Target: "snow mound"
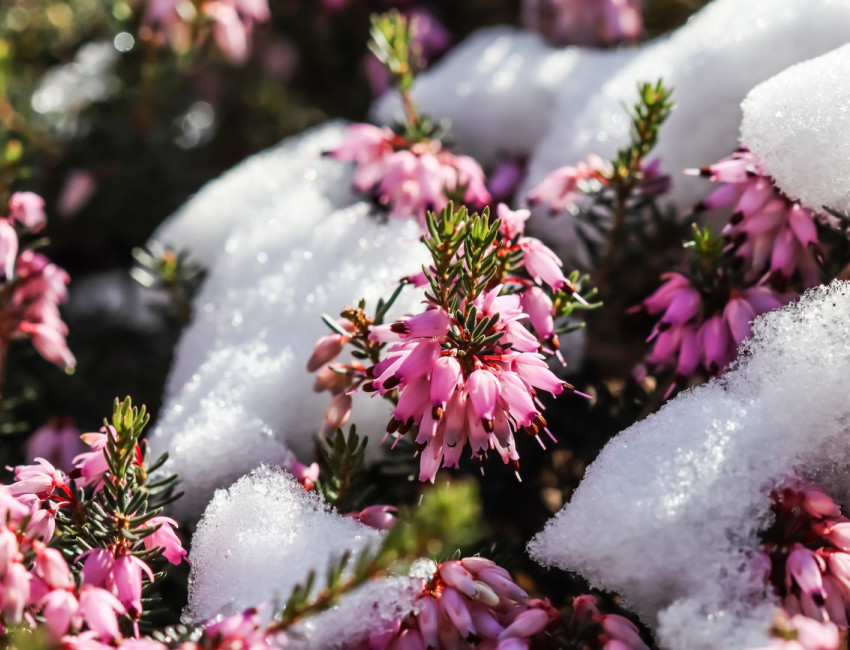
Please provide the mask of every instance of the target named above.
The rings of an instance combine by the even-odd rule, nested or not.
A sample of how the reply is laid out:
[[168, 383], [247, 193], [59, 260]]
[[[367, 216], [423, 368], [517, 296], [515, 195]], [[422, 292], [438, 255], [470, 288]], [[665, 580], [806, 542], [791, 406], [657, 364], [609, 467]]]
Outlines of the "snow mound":
[[[495, 162], [500, 156], [527, 155], [546, 134], [556, 117], [559, 88], [565, 88], [564, 92], [595, 92], [598, 78], [607, 76], [634, 55], [628, 50], [598, 50], [575, 48], [553, 50], [536, 34], [507, 27], [481, 29], [452, 50], [441, 62], [418, 78], [413, 90], [414, 101], [431, 118], [450, 121], [452, 134], [463, 151], [486, 165]], [[373, 116], [379, 123], [392, 124], [403, 114], [399, 96], [389, 93], [378, 100], [372, 110]]]
[[[220, 614], [230, 614], [269, 602], [281, 606], [296, 585], [303, 584], [312, 569], [317, 574], [314, 595], [322, 589], [327, 566], [347, 551], [357, 554], [368, 545], [375, 547], [381, 542], [381, 533], [336, 513], [316, 493], [307, 491], [285, 472], [261, 467], [225, 490], [218, 490], [204, 513], [192, 540], [189, 602], [183, 618], [189, 621], [201, 621]], [[343, 598], [334, 608], [297, 626], [291, 631], [296, 640], [314, 648], [328, 648], [357, 641], [384, 628], [389, 629], [394, 621], [413, 609], [413, 602], [423, 585], [422, 578], [397, 577], [367, 584]], [[262, 610], [270, 615], [274, 607]]]
[[775, 597], [766, 591], [763, 566], [758, 557], [758, 533], [769, 521], [769, 491], [795, 470], [821, 483], [838, 502], [850, 503], [850, 487], [845, 478], [850, 457], [850, 415], [846, 379], [850, 372], [850, 283], [837, 283], [809, 291], [798, 302], [760, 317], [755, 321], [753, 338], [744, 343], [740, 360], [725, 376], [677, 397], [657, 413], [613, 438], [590, 467], [573, 498], [529, 545], [530, 553], [541, 563], [579, 572], [596, 586], [621, 593], [626, 604], [655, 626], [662, 647], [698, 650], [722, 647], [729, 650], [766, 645]]
[[[223, 487], [263, 463], [286, 464], [290, 449], [307, 461], [312, 453], [314, 437], [320, 426], [330, 395], [312, 393], [313, 377], [304, 370], [316, 339], [328, 332], [320, 314], [336, 316], [345, 305], [354, 305], [363, 296], [371, 309], [380, 297], [389, 297], [400, 277], [416, 272], [427, 258], [427, 249], [419, 243], [416, 222], [394, 220], [386, 225], [369, 216], [370, 206], [351, 195], [351, 167], [320, 156], [341, 142], [343, 125], [330, 124], [288, 141], [278, 147], [251, 158], [206, 187], [157, 231], [155, 238], [164, 245], [187, 250], [208, 269], [208, 276], [194, 303], [194, 319], [181, 338], [166, 389], [163, 410], [150, 439], [153, 453], [169, 452], [168, 470], [180, 475], [185, 496], [174, 505], [176, 514], [185, 518], [197, 518], [217, 487]], [[363, 394], [355, 395], [353, 417], [361, 431], [376, 443], [390, 414], [389, 404]], [[418, 310], [416, 293], [403, 292], [391, 316]]]
[[[507, 28], [490, 28], [477, 32], [417, 80], [413, 96], [423, 111], [438, 119], [449, 119], [459, 148], [489, 165], [501, 155], [530, 155], [527, 180], [516, 197], [521, 204], [530, 189], [555, 168], [580, 161], [592, 152], [609, 159], [629, 140], [629, 124], [625, 107], [637, 101], [637, 84], [662, 78], [673, 90], [677, 107], [662, 130], [655, 153], [673, 178], [672, 200], [685, 209], [709, 193], [707, 181], [680, 174], [684, 168], [711, 164], [736, 149], [742, 101], [751, 88], [793, 64], [820, 55], [844, 44], [850, 31], [850, 0], [714, 0], [678, 31], [639, 47], [607, 52], [585, 48], [550, 49], [538, 36]], [[536, 211], [531, 226], [556, 246], [565, 259], [584, 261], [576, 246], [572, 218], [568, 214], [553, 221], [542, 211]], [[400, 113], [398, 98], [390, 96], [377, 101], [372, 114], [381, 123], [392, 123]]]
[[741, 139], [759, 158], [767, 171], [786, 194], [816, 210], [826, 206], [846, 213], [850, 212], [850, 85], [850, 46], [845, 46], [818, 58], [793, 66], [753, 89], [742, 105], [744, 116], [741, 128]]

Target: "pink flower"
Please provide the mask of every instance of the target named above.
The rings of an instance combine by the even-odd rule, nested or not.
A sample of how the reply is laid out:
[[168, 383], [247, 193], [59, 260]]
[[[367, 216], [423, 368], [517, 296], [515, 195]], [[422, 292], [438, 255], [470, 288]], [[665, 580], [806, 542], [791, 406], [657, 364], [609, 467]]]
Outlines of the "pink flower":
[[65, 339], [66, 332], [45, 323], [38, 323], [24, 322], [19, 325], [19, 330], [30, 335], [34, 346], [41, 356], [50, 362], [68, 368], [73, 368], [76, 364], [76, 359], [69, 349]]
[[73, 618], [80, 608], [77, 599], [72, 592], [62, 590], [51, 590], [40, 601], [41, 612], [50, 638], [55, 642], [69, 631]]
[[75, 584], [69, 568], [61, 553], [57, 550], [52, 548], [46, 548], [43, 544], [39, 543], [34, 546], [36, 550], [35, 569], [37, 574], [51, 589], [66, 590], [74, 588]]
[[566, 284], [566, 279], [561, 269], [563, 263], [554, 253], [539, 240], [531, 237], [521, 237], [518, 244], [524, 255], [524, 264], [527, 271], [538, 284], [544, 282], [556, 291]]
[[65, 487], [66, 483], [64, 474], [43, 458], [35, 458], [36, 464], [19, 466], [15, 467], [15, 481], [9, 488], [10, 493], [15, 496], [33, 495], [39, 499], [44, 500], [49, 498], [57, 487]]
[[46, 225], [46, 216], [44, 210], [44, 200], [38, 195], [32, 192], [17, 192], [12, 194], [8, 204], [9, 210], [9, 218], [19, 223], [33, 232], [38, 232]]
[[448, 334], [448, 323], [441, 317], [439, 327], [414, 328], [425, 336], [415, 336], [409, 324], [424, 314], [407, 318], [378, 333], [381, 341], [394, 334], [398, 342], [388, 348], [386, 357], [368, 372], [374, 379], [367, 388], [383, 393], [399, 388], [399, 400], [387, 428], [388, 433], [404, 433], [415, 426], [419, 427], [416, 442], [420, 447], [420, 480], [433, 480], [439, 466], [457, 466], [463, 448], [468, 444], [474, 457], [481, 463], [491, 450], [498, 452], [504, 463], [519, 467], [513, 433], [523, 431], [537, 437], [549, 429], [534, 399], [536, 389], [558, 394], [568, 387], [551, 372], [537, 352], [540, 344], [518, 321], [526, 316], [520, 310], [518, 295], [499, 296], [500, 286], [476, 299], [477, 319], [494, 318], [488, 330], [496, 339], [480, 356], [468, 355], [461, 364]]
[[156, 547], [162, 547], [162, 554], [171, 564], [178, 565], [188, 554], [174, 531], [178, 526], [176, 522], [170, 518], [162, 516], [155, 516], [150, 519], [147, 524], [148, 527], [154, 527], [159, 526], [159, 528], [143, 539], [145, 548], [149, 550]]
[[216, 44], [225, 55], [236, 63], [243, 63], [248, 57], [250, 49], [250, 40], [252, 25], [250, 21], [243, 22], [235, 6], [228, 1], [212, 1], [204, 4], [204, 13], [213, 19], [214, 24], [213, 33]]
[[386, 207], [391, 216], [416, 217], [423, 227], [427, 210], [438, 211], [448, 205], [449, 195], [475, 208], [480, 208], [490, 202], [490, 196], [485, 184], [485, 176], [477, 162], [466, 156], [458, 156], [443, 148], [439, 140], [410, 142], [388, 130], [364, 124], [357, 124], [349, 127], [347, 140], [329, 154], [337, 160], [357, 162], [353, 186], [359, 190], [373, 192], [379, 204]]
[[307, 372], [314, 372], [337, 357], [343, 349], [349, 338], [336, 333], [332, 333], [324, 336], [319, 339], [315, 345], [313, 352], [307, 364]]
[[146, 573], [150, 581], [154, 582], [154, 574], [145, 562], [133, 555], [127, 554], [115, 559], [112, 569], [111, 582], [112, 588], [121, 604], [126, 608], [128, 614], [134, 618], [138, 618], [143, 611], [141, 602], [142, 590], [142, 572]]
[[123, 614], [126, 610], [120, 601], [111, 593], [101, 588], [84, 585], [80, 590], [79, 599], [79, 610], [89, 628], [93, 631], [104, 641], [121, 638], [116, 614]]

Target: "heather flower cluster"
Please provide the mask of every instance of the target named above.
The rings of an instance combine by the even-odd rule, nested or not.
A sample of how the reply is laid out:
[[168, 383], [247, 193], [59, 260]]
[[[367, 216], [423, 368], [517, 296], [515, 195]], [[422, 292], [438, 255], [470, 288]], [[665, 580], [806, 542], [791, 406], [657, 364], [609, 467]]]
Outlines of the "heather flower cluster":
[[4, 588], [0, 596], [7, 601], [1, 609], [3, 626], [45, 627], [50, 638], [68, 647], [96, 647], [95, 642], [107, 644], [121, 639], [128, 630], [138, 637], [138, 622], [144, 610], [145, 582], [152, 583], [156, 577], [151, 566], [161, 556], [174, 565], [181, 563], [187, 554], [175, 532], [176, 522], [148, 506], [159, 490], [173, 484], [173, 478], [157, 485], [147, 483], [148, 464], [137, 437], [147, 419], [127, 403], [116, 407], [116, 423], [82, 437], [91, 450], [74, 457], [74, 469], [68, 475], [43, 458], [36, 458], [35, 464], [15, 467], [13, 484], [0, 487], [7, 528], [3, 531], [7, 544]]
[[436, 138], [413, 141], [388, 129], [365, 124], [356, 124], [349, 127], [346, 140], [329, 154], [337, 160], [355, 162], [357, 166], [354, 177], [354, 187], [360, 191], [370, 193], [378, 204], [387, 209], [391, 217], [416, 217], [424, 228], [426, 211], [442, 211], [453, 198], [475, 209], [483, 207], [490, 202], [485, 176], [479, 164], [471, 157], [453, 154]]
[[[71, 369], [77, 363], [66, 342], [68, 330], [60, 315], [58, 305], [67, 300], [68, 274], [41, 254], [29, 249], [21, 249], [20, 234], [41, 232], [46, 222], [43, 199], [32, 192], [17, 192], [10, 197], [7, 215], [0, 219], [0, 281], [4, 284], [0, 295], [0, 348], [5, 350], [13, 338], [29, 338], [40, 355], [50, 362]], [[0, 357], [0, 364], [5, 356], [4, 352]]]
[[733, 212], [720, 237], [714, 237], [709, 229], [694, 228], [695, 239], [688, 244], [691, 254], [691, 272], [670, 272], [661, 277], [665, 283], [635, 309], [661, 316], [648, 338], [654, 344], [646, 362], [660, 367], [673, 367], [678, 378], [685, 379], [700, 371], [714, 376], [735, 359], [739, 344], [751, 335], [751, 323], [757, 316], [782, 306], [796, 297], [798, 291], [820, 282], [821, 272], [815, 258], [820, 249], [814, 216], [810, 211], [784, 197], [775, 187], [771, 179], [762, 173], [756, 160], [745, 148], [714, 165], [687, 173], [703, 175], [722, 185], [696, 206], [696, 213], [730, 207]]
[[846, 631], [848, 627], [847, 611], [850, 604], [850, 520], [841, 514], [841, 507], [815, 485], [797, 481], [773, 491], [772, 497], [776, 521], [764, 534], [764, 552], [769, 561], [769, 582], [781, 597], [784, 610], [791, 617], [803, 616], [820, 623], [831, 623]]
[[613, 46], [625, 42], [634, 42], [643, 35], [642, 0], [522, 0], [522, 22], [526, 28], [543, 34], [552, 45], [561, 45]]
[[544, 633], [550, 624], [560, 619], [559, 613], [547, 600], [531, 599], [525, 591], [515, 584], [508, 572], [490, 560], [482, 557], [468, 557], [439, 564], [415, 603], [416, 611], [401, 621], [397, 621], [394, 630], [371, 638], [362, 647], [378, 650], [386, 648], [404, 648], [408, 650], [424, 650], [428, 648], [468, 648], [510, 650], [519, 650], [531, 647], [532, 637]]
[[267, 0], [204, 0], [200, 2], [187, 2], [183, 0], [146, 0], [146, 7], [142, 22], [141, 37], [158, 42], [167, 42], [172, 49], [179, 54], [187, 53], [199, 38], [204, 39], [209, 31], [217, 47], [234, 63], [243, 63], [251, 53], [252, 35], [255, 25], [268, 21], [270, 16]]
[[[560, 259], [540, 241], [522, 234], [528, 210], [513, 211], [500, 204], [497, 221], [448, 206], [439, 219], [429, 212], [426, 242], [434, 261], [421, 280], [431, 289], [424, 294], [425, 311], [384, 325], [366, 317], [362, 310], [342, 311], [350, 325], [320, 339], [308, 364], [308, 370], [318, 370], [315, 388], [335, 393], [325, 417], [326, 428], [342, 426], [351, 414], [350, 392], [360, 389], [390, 398], [395, 404], [386, 432], [397, 437], [412, 431], [420, 456], [420, 481], [433, 480], [440, 466], [457, 468], [466, 445], [481, 468], [491, 450], [518, 471], [519, 459], [514, 436], [518, 431], [533, 436], [545, 448], [541, 433], [553, 438], [543, 415], [538, 390], [555, 395], [576, 390], [549, 370], [544, 353], [555, 354], [558, 346], [554, 317], [567, 313], [575, 304], [588, 305], [577, 293], [577, 286], [562, 273]], [[330, 364], [348, 343], [356, 343], [361, 358], [373, 361], [369, 367], [359, 363]]]

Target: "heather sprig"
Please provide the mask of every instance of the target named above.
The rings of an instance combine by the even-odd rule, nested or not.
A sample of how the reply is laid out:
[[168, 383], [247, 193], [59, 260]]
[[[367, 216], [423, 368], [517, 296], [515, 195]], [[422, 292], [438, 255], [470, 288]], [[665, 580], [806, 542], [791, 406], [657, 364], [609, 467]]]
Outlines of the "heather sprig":
[[130, 272], [131, 277], [145, 288], [162, 292], [167, 295], [174, 315], [183, 326], [188, 325], [192, 318], [191, 302], [201, 285], [206, 275], [206, 270], [191, 258], [186, 250], [176, 251], [164, 246], [155, 240], [151, 240], [145, 246], [133, 249], [134, 265]]
[[[370, 324], [362, 346], [393, 342], [384, 354], [383, 347], [369, 348], [380, 352], [380, 358], [371, 357], [372, 367], [327, 365], [319, 370], [315, 389], [336, 392], [326, 415], [326, 427], [348, 420], [351, 407], [350, 392], [358, 387], [388, 397], [395, 406], [386, 431], [396, 439], [412, 430], [420, 455], [420, 480], [433, 480], [439, 466], [457, 466], [463, 449], [469, 442], [474, 460], [482, 467], [489, 452], [494, 450], [518, 471], [519, 463], [513, 433], [524, 430], [545, 448], [541, 433], [553, 438], [536, 398], [538, 389], [553, 393], [574, 392], [574, 387], [558, 379], [549, 369], [541, 352], [552, 354], [559, 348], [553, 318], [575, 308], [568, 305], [573, 301], [589, 306], [561, 270], [561, 260], [539, 240], [523, 235], [524, 215], [499, 206], [502, 219], [491, 219], [488, 209], [479, 214], [450, 204], [438, 215], [428, 212], [423, 240], [433, 260], [413, 283], [424, 287], [425, 311], [386, 325]], [[363, 339], [364, 324], [356, 321], [344, 310], [349, 327], [335, 326], [336, 332], [318, 341], [307, 370], [315, 370], [338, 355], [349, 340]], [[532, 330], [520, 323], [529, 319]], [[551, 291], [560, 305], [555, 309]]]
[[348, 512], [357, 504], [362, 502], [367, 495], [368, 489], [364, 482], [365, 460], [365, 452], [368, 438], [358, 436], [355, 426], [351, 426], [347, 437], [340, 428], [335, 435], [319, 442], [318, 449], [324, 471], [320, 480], [316, 482], [316, 488], [326, 501], [342, 512]]

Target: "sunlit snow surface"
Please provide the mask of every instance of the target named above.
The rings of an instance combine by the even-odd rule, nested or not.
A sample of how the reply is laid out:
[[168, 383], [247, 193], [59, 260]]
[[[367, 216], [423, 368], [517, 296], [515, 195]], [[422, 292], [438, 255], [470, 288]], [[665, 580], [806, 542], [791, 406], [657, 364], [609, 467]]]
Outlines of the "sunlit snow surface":
[[629, 428], [611, 441], [592, 465], [569, 503], [530, 544], [530, 553], [541, 562], [582, 573], [595, 586], [621, 592], [625, 603], [656, 627], [662, 647], [698, 650], [722, 647], [727, 650], [765, 645], [775, 598], [766, 594], [763, 567], [756, 558], [759, 531], [769, 522], [769, 490], [795, 469], [820, 482], [838, 502], [848, 503], [850, 488], [845, 476], [850, 459], [850, 402], [847, 398], [846, 379], [850, 372], [850, 283], [836, 283], [811, 290], [798, 302], [757, 319], [753, 338], [745, 342], [740, 363], [723, 377], [677, 397], [657, 413]]
[[[424, 112], [452, 121], [452, 132], [461, 148], [491, 163], [501, 154], [530, 154], [528, 180], [516, 198], [522, 203], [528, 190], [556, 167], [578, 162], [593, 152], [609, 159], [628, 141], [629, 122], [623, 105], [636, 102], [638, 83], [662, 78], [673, 90], [677, 107], [662, 130], [654, 155], [661, 158], [664, 170], [674, 176], [673, 197], [682, 209], [688, 207], [709, 192], [706, 181], [681, 175], [681, 169], [711, 164], [738, 147], [739, 105], [751, 88], [793, 64], [825, 53], [847, 42], [850, 31], [850, 0], [715, 0], [676, 32], [636, 48], [610, 53], [581, 48], [549, 49], [534, 35], [505, 28], [481, 30], [421, 78], [413, 93]], [[583, 261], [583, 249], [576, 246], [571, 216], [552, 220], [540, 210], [532, 226], [557, 245], [562, 256]], [[390, 97], [376, 105], [375, 116], [390, 123], [399, 112], [397, 99]], [[795, 100], [802, 110], [806, 101], [804, 96]]]
[[[401, 277], [417, 271], [427, 255], [414, 222], [396, 221], [383, 225], [369, 215], [369, 205], [350, 194], [350, 166], [320, 156], [340, 142], [343, 126], [331, 123], [249, 159], [206, 187], [158, 231], [155, 239], [177, 249], [186, 249], [208, 269], [208, 276], [194, 304], [194, 320], [182, 336], [166, 388], [166, 401], [150, 441], [154, 453], [170, 452], [169, 470], [179, 473], [185, 496], [175, 504], [178, 515], [197, 519], [216, 488], [225, 486], [262, 463], [285, 463], [292, 449], [306, 462], [312, 455], [313, 442], [330, 395], [312, 393], [313, 377], [304, 370], [316, 339], [329, 331], [320, 319], [323, 312], [337, 317], [341, 309], [365, 297], [371, 309], [380, 296], [389, 297]], [[355, 395], [354, 416], [360, 432], [377, 442], [391, 411], [386, 401]], [[395, 314], [419, 310], [413, 292], [401, 296]]]
[[825, 206], [850, 214], [850, 46], [845, 46], [819, 58], [796, 65], [761, 84], [751, 91], [742, 105], [744, 116], [741, 128], [741, 140], [757, 155], [767, 171], [785, 193], [816, 210]]
[[[333, 511], [313, 492], [308, 492], [287, 473], [263, 467], [242, 478], [226, 490], [218, 490], [204, 513], [192, 540], [189, 602], [184, 617], [191, 621], [203, 621], [220, 614], [238, 613], [249, 607], [267, 605], [261, 610], [266, 618], [283, 605], [297, 584], [304, 584], [310, 570], [317, 574], [312, 597], [322, 590], [328, 565], [349, 550], [355, 558], [367, 545], [374, 549], [380, 542], [382, 534]], [[348, 595], [325, 614], [298, 625], [292, 632], [295, 647], [334, 648], [346, 643], [350, 647], [368, 635], [386, 629], [413, 609], [413, 602], [423, 586], [423, 579], [414, 577], [397, 577], [372, 583]]]

